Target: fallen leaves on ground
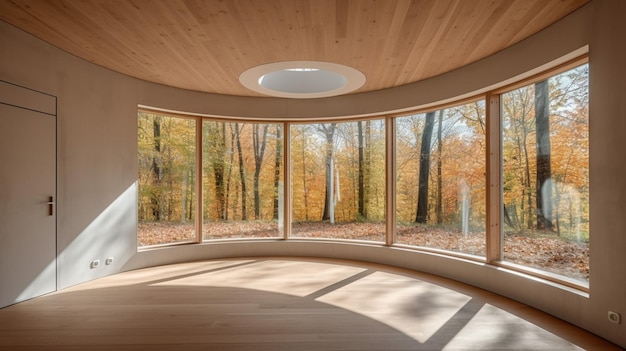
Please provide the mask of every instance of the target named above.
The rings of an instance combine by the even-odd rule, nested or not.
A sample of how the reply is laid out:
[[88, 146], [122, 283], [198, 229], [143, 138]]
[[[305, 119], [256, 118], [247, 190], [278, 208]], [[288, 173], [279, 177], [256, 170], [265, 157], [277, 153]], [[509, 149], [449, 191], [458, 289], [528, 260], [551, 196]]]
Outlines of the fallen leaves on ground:
[[[506, 234], [503, 248], [505, 261], [521, 265], [539, 269], [585, 281], [589, 279], [589, 251], [588, 244], [563, 239], [554, 235], [532, 236], [520, 234]], [[404, 245], [417, 246], [466, 253], [481, 256], [485, 256], [485, 233], [471, 233], [464, 234], [455, 229], [426, 225], [398, 225], [396, 243]], [[315, 238], [385, 242], [385, 223], [356, 222], [331, 224], [327, 222], [299, 222], [293, 224], [291, 238]], [[283, 238], [276, 222], [252, 221], [224, 221], [204, 223], [203, 240], [246, 238]], [[151, 222], [139, 224], [138, 237], [139, 246], [147, 246], [185, 242], [192, 242], [196, 240], [194, 223]]]

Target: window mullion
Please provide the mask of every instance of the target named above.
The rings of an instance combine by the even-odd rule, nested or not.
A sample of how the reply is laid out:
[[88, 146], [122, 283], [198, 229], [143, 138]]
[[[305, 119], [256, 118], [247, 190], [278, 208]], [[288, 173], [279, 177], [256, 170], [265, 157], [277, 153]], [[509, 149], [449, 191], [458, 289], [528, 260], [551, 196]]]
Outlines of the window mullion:
[[203, 140], [202, 136], [203, 124], [203, 120], [200, 118], [196, 118], [196, 130], [195, 128], [196, 135], [196, 161], [195, 174], [196, 204], [195, 222], [196, 232], [196, 242], [201, 243], [203, 239], [203, 192], [202, 181], [203, 177], [202, 170], [202, 161], [203, 157], [202, 152]]
[[502, 243], [503, 245], [501, 224], [502, 218], [502, 189], [501, 166], [501, 129], [500, 106], [500, 95], [496, 94], [488, 93], [487, 98], [486, 120], [487, 138], [486, 180], [488, 185], [486, 191], [487, 200], [486, 247], [486, 262], [502, 261]]
[[291, 235], [292, 211], [291, 162], [291, 137], [290, 122], [284, 122], [283, 125], [283, 179], [283, 239], [289, 239]]
[[387, 117], [385, 126], [386, 134], [386, 151], [386, 210], [386, 245], [393, 245], [396, 241], [396, 194], [395, 190], [396, 174], [396, 159], [395, 155], [396, 151], [396, 137], [395, 118]]

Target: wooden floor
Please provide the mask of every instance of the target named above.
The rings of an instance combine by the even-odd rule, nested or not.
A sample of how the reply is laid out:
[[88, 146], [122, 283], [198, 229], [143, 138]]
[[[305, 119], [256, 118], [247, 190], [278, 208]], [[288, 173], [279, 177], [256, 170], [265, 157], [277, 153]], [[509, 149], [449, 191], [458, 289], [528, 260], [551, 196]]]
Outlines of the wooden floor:
[[87, 283], [0, 310], [0, 350], [250, 350], [603, 350], [622, 350], [616, 346], [546, 314], [488, 292], [437, 277], [389, 267], [350, 261], [274, 258], [217, 260], [171, 265], [128, 272]]

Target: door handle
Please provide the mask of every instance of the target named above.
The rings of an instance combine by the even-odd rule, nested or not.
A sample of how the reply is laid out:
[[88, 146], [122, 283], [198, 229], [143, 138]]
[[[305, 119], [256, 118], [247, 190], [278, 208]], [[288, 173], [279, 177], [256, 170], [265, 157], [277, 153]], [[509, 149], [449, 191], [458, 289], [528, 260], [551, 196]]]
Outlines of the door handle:
[[54, 212], [54, 200], [53, 196], [49, 196], [48, 199], [47, 206], [48, 204], [48, 214], [49, 216], [53, 216]]

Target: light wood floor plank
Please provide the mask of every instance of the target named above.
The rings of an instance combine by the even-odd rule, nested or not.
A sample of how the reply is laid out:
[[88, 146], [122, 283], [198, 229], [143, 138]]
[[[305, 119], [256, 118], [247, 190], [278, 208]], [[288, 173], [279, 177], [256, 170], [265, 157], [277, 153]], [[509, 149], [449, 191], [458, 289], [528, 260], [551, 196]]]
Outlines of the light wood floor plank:
[[349, 261], [313, 259], [253, 258], [236, 260], [217, 260], [170, 265], [123, 273], [87, 283], [0, 310], [0, 350], [65, 350], [120, 350], [124, 351], [153, 350], [418, 350], [620, 350], [620, 348], [582, 330], [536, 310], [485, 291], [440, 278], [390, 267]]

